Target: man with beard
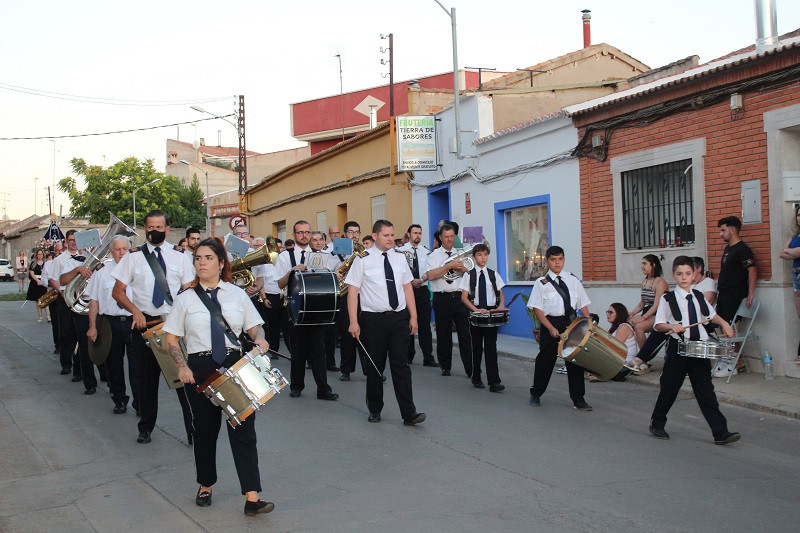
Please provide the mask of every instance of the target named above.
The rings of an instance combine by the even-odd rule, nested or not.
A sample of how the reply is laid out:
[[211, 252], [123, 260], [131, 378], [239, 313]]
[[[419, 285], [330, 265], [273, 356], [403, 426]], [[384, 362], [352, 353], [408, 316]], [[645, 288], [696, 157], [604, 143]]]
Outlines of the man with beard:
[[[432, 353], [432, 335], [430, 327], [431, 310], [430, 293], [427, 284], [427, 263], [428, 251], [421, 245], [422, 229], [419, 224], [412, 224], [408, 229], [409, 240], [397, 250], [404, 253], [407, 258], [411, 256], [412, 285], [417, 313], [419, 342], [423, 355], [423, 366], [435, 367], [439, 366], [434, 359]], [[412, 334], [408, 352], [408, 363], [412, 362], [415, 355], [414, 337]]]

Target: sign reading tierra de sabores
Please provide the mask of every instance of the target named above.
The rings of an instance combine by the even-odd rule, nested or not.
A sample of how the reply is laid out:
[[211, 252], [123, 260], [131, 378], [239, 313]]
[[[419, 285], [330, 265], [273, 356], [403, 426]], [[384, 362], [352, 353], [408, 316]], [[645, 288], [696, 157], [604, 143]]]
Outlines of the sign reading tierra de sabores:
[[401, 116], [396, 118], [396, 134], [398, 161], [398, 171], [431, 170], [436, 170], [437, 166], [436, 149], [436, 135], [435, 120], [433, 116]]

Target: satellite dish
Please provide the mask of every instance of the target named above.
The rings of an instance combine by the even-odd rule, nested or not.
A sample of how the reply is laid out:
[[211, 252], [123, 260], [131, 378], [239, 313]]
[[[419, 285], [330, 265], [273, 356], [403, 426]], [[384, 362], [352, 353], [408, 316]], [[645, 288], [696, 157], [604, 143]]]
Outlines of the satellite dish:
[[196, 139], [193, 143], [192, 145], [195, 150], [198, 150], [200, 146], [200, 144], [199, 140]]

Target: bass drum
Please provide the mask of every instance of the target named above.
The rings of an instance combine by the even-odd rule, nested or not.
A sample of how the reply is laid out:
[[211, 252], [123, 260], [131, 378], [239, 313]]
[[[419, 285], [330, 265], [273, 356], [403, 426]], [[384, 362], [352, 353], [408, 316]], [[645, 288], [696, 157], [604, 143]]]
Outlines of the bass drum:
[[287, 290], [287, 302], [290, 320], [293, 325], [328, 325], [334, 323], [338, 302], [338, 281], [335, 273], [328, 271], [292, 271]]
[[626, 346], [609, 333], [593, 323], [585, 317], [575, 319], [568, 328], [561, 336], [561, 340], [558, 347], [558, 355], [565, 360], [573, 363], [604, 380], [609, 380], [619, 372], [625, 363], [627, 354]]

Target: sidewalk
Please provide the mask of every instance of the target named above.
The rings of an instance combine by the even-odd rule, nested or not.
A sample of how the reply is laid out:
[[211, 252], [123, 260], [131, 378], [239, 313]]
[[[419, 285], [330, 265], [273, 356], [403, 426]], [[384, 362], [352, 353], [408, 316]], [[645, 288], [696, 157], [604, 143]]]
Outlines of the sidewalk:
[[[713, 382], [719, 402], [787, 417], [800, 419], [800, 380], [794, 378], [778, 377], [769, 381], [765, 380], [762, 373], [747, 373], [734, 376], [729, 385], [724, 378], [714, 378]], [[533, 340], [498, 333], [497, 347], [499, 356], [525, 360], [535, 360], [539, 345]], [[653, 361], [652, 372], [641, 376], [628, 376], [627, 382], [654, 388], [658, 388], [664, 359], [662, 351]], [[693, 396], [689, 380], [686, 379], [681, 390], [682, 393]], [[454, 333], [453, 338], [454, 347], [459, 346]], [[433, 335], [434, 345], [436, 342], [435, 329]]]

